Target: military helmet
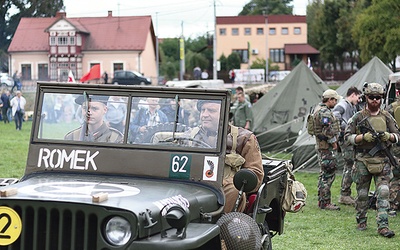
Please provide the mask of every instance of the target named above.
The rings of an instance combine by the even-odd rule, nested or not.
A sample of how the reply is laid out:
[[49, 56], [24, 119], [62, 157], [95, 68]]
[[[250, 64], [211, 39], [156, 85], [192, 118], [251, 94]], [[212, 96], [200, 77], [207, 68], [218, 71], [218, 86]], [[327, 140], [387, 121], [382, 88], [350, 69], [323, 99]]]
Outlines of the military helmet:
[[378, 83], [365, 83], [364, 86], [363, 90], [365, 95], [369, 95], [374, 94], [383, 95], [384, 93], [384, 89], [382, 85]]

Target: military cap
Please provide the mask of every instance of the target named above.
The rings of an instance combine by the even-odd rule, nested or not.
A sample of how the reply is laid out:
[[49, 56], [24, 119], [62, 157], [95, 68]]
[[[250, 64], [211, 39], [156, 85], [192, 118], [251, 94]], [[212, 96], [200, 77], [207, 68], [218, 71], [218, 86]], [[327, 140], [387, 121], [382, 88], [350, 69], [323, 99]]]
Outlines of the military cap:
[[336, 91], [332, 89], [327, 89], [329, 90], [324, 91], [323, 96], [324, 100], [326, 97], [327, 99], [332, 98], [336, 98], [334, 99], [339, 100], [341, 97]]
[[[100, 102], [106, 105], [108, 105], [107, 104], [109, 97], [107, 96], [93, 95], [89, 95], [88, 98], [89, 101], [94, 102]], [[81, 105], [85, 100], [84, 95], [80, 95], [75, 99], [75, 103]]]
[[197, 105], [198, 112], [199, 111], [201, 111], [202, 106], [206, 103], [216, 103], [221, 104], [221, 101], [219, 100], [198, 100]]
[[384, 89], [382, 85], [378, 83], [368, 83], [364, 85], [364, 94], [367, 95], [375, 94], [382, 95], [384, 94]]

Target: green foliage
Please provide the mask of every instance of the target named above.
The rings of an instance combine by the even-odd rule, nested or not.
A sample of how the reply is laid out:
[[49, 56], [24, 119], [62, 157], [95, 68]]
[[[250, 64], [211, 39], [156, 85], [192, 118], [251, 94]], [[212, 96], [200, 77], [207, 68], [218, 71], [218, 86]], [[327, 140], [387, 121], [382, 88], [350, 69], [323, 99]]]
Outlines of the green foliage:
[[219, 59], [221, 68], [221, 71], [227, 71], [229, 70], [227, 66], [227, 59], [225, 55], [223, 54], [222, 54]]
[[265, 15], [278, 14], [286, 14], [291, 15], [293, 12], [293, 6], [289, 5], [293, 0], [251, 0], [250, 2], [245, 5], [239, 15], [260, 15], [267, 14]]
[[209, 62], [205, 56], [205, 55], [198, 53], [193, 52], [189, 50], [186, 54], [185, 57], [185, 64], [186, 72], [192, 72], [193, 69], [197, 66], [198, 66], [202, 69], [207, 69], [208, 67]]
[[[400, 54], [400, 42], [399, 33], [400, 35], [399, 18], [400, 6], [399, 1], [385, 0], [374, 0], [371, 5], [356, 18], [355, 24], [352, 30], [353, 38], [357, 40], [361, 51], [360, 55], [362, 62], [367, 62], [374, 56], [379, 57], [384, 63], [390, 63], [395, 61], [396, 56]], [[395, 69], [395, 63], [392, 64], [392, 69]]]
[[[39, 1], [33, 0], [20, 1], [14, 0], [12, 1], [1, 1], [0, 20], [0, 51], [6, 52], [18, 25], [22, 17], [50, 17], [55, 16], [56, 13], [63, 8], [64, 5], [63, 0], [43, 0]], [[7, 70], [1, 64], [2, 70]], [[16, 14], [10, 15], [11, 11]]]
[[227, 58], [227, 68], [230, 69], [239, 69], [240, 67], [241, 59], [239, 54], [237, 53], [234, 53], [230, 54]]
[[[266, 63], [265, 59], [257, 58], [256, 59], [252, 64], [250, 68], [253, 69], [265, 69], [266, 67]], [[268, 63], [268, 70], [271, 71], [275, 71], [279, 70], [279, 66], [275, 64], [276, 65], [271, 65], [272, 62], [269, 58]]]

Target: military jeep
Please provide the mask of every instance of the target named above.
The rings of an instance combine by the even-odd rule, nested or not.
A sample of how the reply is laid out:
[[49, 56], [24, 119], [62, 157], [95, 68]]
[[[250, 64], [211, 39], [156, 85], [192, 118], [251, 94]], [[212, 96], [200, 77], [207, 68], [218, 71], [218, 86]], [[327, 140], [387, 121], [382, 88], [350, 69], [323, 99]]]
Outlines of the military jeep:
[[[232, 249], [272, 249], [271, 236], [283, 233], [284, 212], [281, 207], [287, 179], [286, 170], [288, 162], [264, 158], [265, 179], [257, 193], [247, 194], [248, 202], [245, 213], [223, 213], [224, 197], [222, 185], [230, 100], [229, 90], [191, 89], [160, 87], [48, 83], [38, 82], [29, 150], [25, 173], [20, 180], [1, 179], [0, 196], [0, 249], [34, 249], [41, 250], [68, 249], [72, 250], [85, 249], [222, 249], [226, 247]], [[195, 141], [189, 132], [199, 125], [199, 112], [196, 105], [199, 100], [210, 100], [221, 103], [219, 122], [215, 146]], [[104, 123], [116, 133], [122, 135], [120, 140], [103, 139], [95, 134], [90, 134], [88, 114], [92, 108], [90, 102], [100, 96], [107, 108], [107, 112], [103, 117]], [[142, 131], [131, 129], [141, 110], [149, 111], [149, 97], [158, 100], [157, 108], [173, 114], [167, 122], [149, 125]], [[235, 184], [238, 189], [238, 197], [255, 183], [250, 171], [240, 170], [235, 176]], [[67, 140], [66, 135], [80, 127], [80, 137], [76, 140]]]

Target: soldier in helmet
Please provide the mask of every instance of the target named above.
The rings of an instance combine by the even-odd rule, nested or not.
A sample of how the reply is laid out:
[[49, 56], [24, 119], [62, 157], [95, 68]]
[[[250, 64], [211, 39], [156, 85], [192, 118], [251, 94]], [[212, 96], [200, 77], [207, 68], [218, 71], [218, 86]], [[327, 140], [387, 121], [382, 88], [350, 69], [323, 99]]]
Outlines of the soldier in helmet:
[[[400, 167], [392, 166], [393, 177], [390, 181], [390, 196], [389, 194], [390, 205], [389, 216], [396, 216], [397, 211], [400, 207]], [[400, 95], [397, 94], [396, 101], [392, 103], [388, 106], [386, 110], [394, 117], [398, 125], [400, 124]], [[400, 146], [396, 144], [393, 148], [393, 152], [396, 157], [400, 160]], [[400, 91], [400, 78], [395, 84], [396, 92]]]
[[366, 97], [366, 105], [362, 110], [358, 112], [350, 119], [345, 132], [345, 138], [350, 144], [354, 145], [355, 155], [355, 162], [352, 171], [352, 177], [356, 185], [357, 194], [356, 205], [357, 212], [356, 217], [358, 230], [365, 230], [367, 226], [367, 214], [369, 198], [368, 196], [371, 180], [374, 179], [376, 189], [377, 199], [376, 203], [377, 213], [376, 219], [378, 227], [378, 234], [390, 238], [396, 234], [389, 229], [388, 220], [389, 198], [389, 183], [392, 173], [388, 155], [381, 148], [373, 155], [371, 149], [376, 149], [376, 145], [380, 142], [386, 147], [390, 146], [393, 143], [397, 143], [399, 138], [399, 129], [393, 117], [386, 111], [380, 109], [381, 104], [384, 93], [382, 85], [375, 83], [367, 83], [364, 87], [364, 94]]
[[339, 124], [332, 111], [340, 97], [335, 90], [329, 89], [323, 93], [323, 102], [318, 104], [313, 113], [314, 133], [313, 133], [316, 137], [316, 148], [318, 156], [318, 160], [320, 167], [320, 173], [318, 183], [318, 204], [319, 208], [329, 210], [340, 210], [340, 207], [332, 203], [331, 202], [331, 187], [335, 178], [336, 165], [335, 154], [338, 147], [337, 143], [339, 131]]

